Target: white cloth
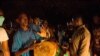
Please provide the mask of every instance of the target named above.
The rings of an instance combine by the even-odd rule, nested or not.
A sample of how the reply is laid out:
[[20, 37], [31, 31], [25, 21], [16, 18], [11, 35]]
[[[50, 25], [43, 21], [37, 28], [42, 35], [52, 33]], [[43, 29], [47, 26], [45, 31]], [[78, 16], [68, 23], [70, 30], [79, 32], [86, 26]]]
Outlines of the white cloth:
[[9, 39], [7, 34], [4, 28], [0, 28], [0, 42], [3, 43], [1, 42], [5, 41]]
[[[7, 34], [5, 30], [5, 29], [0, 27], [0, 51], [2, 51], [2, 49], [1, 45], [3, 41], [5, 41], [9, 39]], [[4, 53], [0, 52], [0, 56], [3, 56], [3, 54]]]
[[84, 26], [79, 27], [77, 30], [76, 30], [72, 36], [72, 45], [71, 43], [72, 46], [70, 48], [70, 52], [72, 56], [76, 56], [74, 55], [79, 56], [90, 56], [90, 51], [89, 53], [90, 48], [88, 47], [90, 47], [90, 43], [91, 35], [87, 28]]

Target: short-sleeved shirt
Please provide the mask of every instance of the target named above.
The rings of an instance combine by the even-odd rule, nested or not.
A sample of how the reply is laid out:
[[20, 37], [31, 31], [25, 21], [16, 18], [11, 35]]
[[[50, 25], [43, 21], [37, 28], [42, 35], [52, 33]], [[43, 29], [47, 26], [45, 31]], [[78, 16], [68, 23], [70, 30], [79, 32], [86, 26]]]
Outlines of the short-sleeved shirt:
[[0, 28], [0, 42], [5, 41], [9, 39], [7, 34], [4, 28]]
[[7, 41], [9, 39], [7, 34], [4, 28], [0, 28], [0, 50], [2, 50], [1, 45], [3, 41]]
[[[13, 40], [12, 51], [12, 52], [16, 52], [20, 50], [21, 49], [29, 47], [30, 45], [33, 41], [34, 40], [39, 40], [40, 39], [39, 35], [38, 38], [36, 34], [31, 31], [33, 30], [29, 30], [25, 31], [21, 29], [19, 29], [14, 36]], [[29, 50], [28, 52], [22, 54], [22, 56], [31, 56], [29, 54]]]

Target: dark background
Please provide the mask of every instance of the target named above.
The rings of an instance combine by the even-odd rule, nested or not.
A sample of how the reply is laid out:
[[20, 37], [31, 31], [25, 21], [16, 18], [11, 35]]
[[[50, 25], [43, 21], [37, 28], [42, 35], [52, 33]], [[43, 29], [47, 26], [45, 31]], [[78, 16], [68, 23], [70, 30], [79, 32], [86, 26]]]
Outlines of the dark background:
[[70, 19], [70, 15], [71, 16], [78, 14], [82, 15], [84, 16], [86, 20], [91, 21], [92, 16], [98, 14], [99, 14], [100, 10], [100, 1], [98, 0], [0, 0], [0, 7], [3, 8], [4, 12], [5, 12], [5, 16], [7, 20], [6, 19], [6, 23], [10, 21], [13, 21], [14, 23], [14, 19], [18, 16], [16, 15], [21, 11], [26, 11], [33, 17], [37, 16], [38, 17], [43, 18], [47, 18], [48, 21], [53, 24], [63, 23], [67, 22], [65, 21]]
[[[87, 21], [86, 22], [91, 29], [92, 24], [91, 26], [92, 18], [92, 16], [96, 15], [100, 15], [99, 12], [100, 14], [100, 1], [98, 0], [0, 0], [0, 9], [1, 7], [4, 11], [6, 20], [5, 19], [5, 24], [8, 24], [8, 27], [11, 21], [14, 23], [15, 22], [15, 18], [16, 19], [19, 12], [23, 11], [27, 11], [31, 16], [32, 17], [34, 17], [47, 18], [47, 19], [49, 22], [50, 23], [53, 25], [62, 24], [66, 24], [66, 21], [70, 20], [72, 16], [73, 17], [75, 15], [81, 15], [85, 17], [83, 18]], [[9, 44], [10, 42], [10, 47], [11, 49], [12, 38], [10, 38]], [[14, 34], [14, 33], [8, 36], [12, 37]], [[12, 24], [14, 25], [16, 24]]]

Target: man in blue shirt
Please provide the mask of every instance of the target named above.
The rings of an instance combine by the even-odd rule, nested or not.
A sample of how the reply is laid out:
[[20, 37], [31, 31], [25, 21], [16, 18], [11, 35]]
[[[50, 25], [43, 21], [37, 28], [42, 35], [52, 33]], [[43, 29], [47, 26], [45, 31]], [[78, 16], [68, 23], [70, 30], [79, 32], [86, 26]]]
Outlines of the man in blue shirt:
[[[14, 38], [13, 38], [14, 40], [13, 39], [12, 52], [14, 52], [15, 53], [15, 56], [19, 56], [22, 55], [22, 56], [31, 56], [29, 55], [29, 51], [33, 49], [33, 45], [32, 44], [34, 43], [34, 40], [40, 40], [41, 39], [39, 36], [37, 37], [37, 35], [35, 33], [33, 33], [33, 31], [28, 27], [28, 16], [25, 13], [22, 13], [20, 15], [19, 18], [18, 17], [20, 23], [19, 24], [20, 24], [20, 29], [15, 33]], [[32, 46], [31, 46], [32, 45]]]

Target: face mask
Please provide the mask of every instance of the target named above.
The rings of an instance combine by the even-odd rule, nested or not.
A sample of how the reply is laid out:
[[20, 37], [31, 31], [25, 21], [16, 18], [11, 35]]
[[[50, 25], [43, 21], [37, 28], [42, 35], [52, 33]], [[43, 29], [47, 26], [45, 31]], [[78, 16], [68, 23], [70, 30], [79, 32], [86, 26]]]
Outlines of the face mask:
[[0, 16], [0, 26], [2, 26], [5, 19], [4, 16]]

